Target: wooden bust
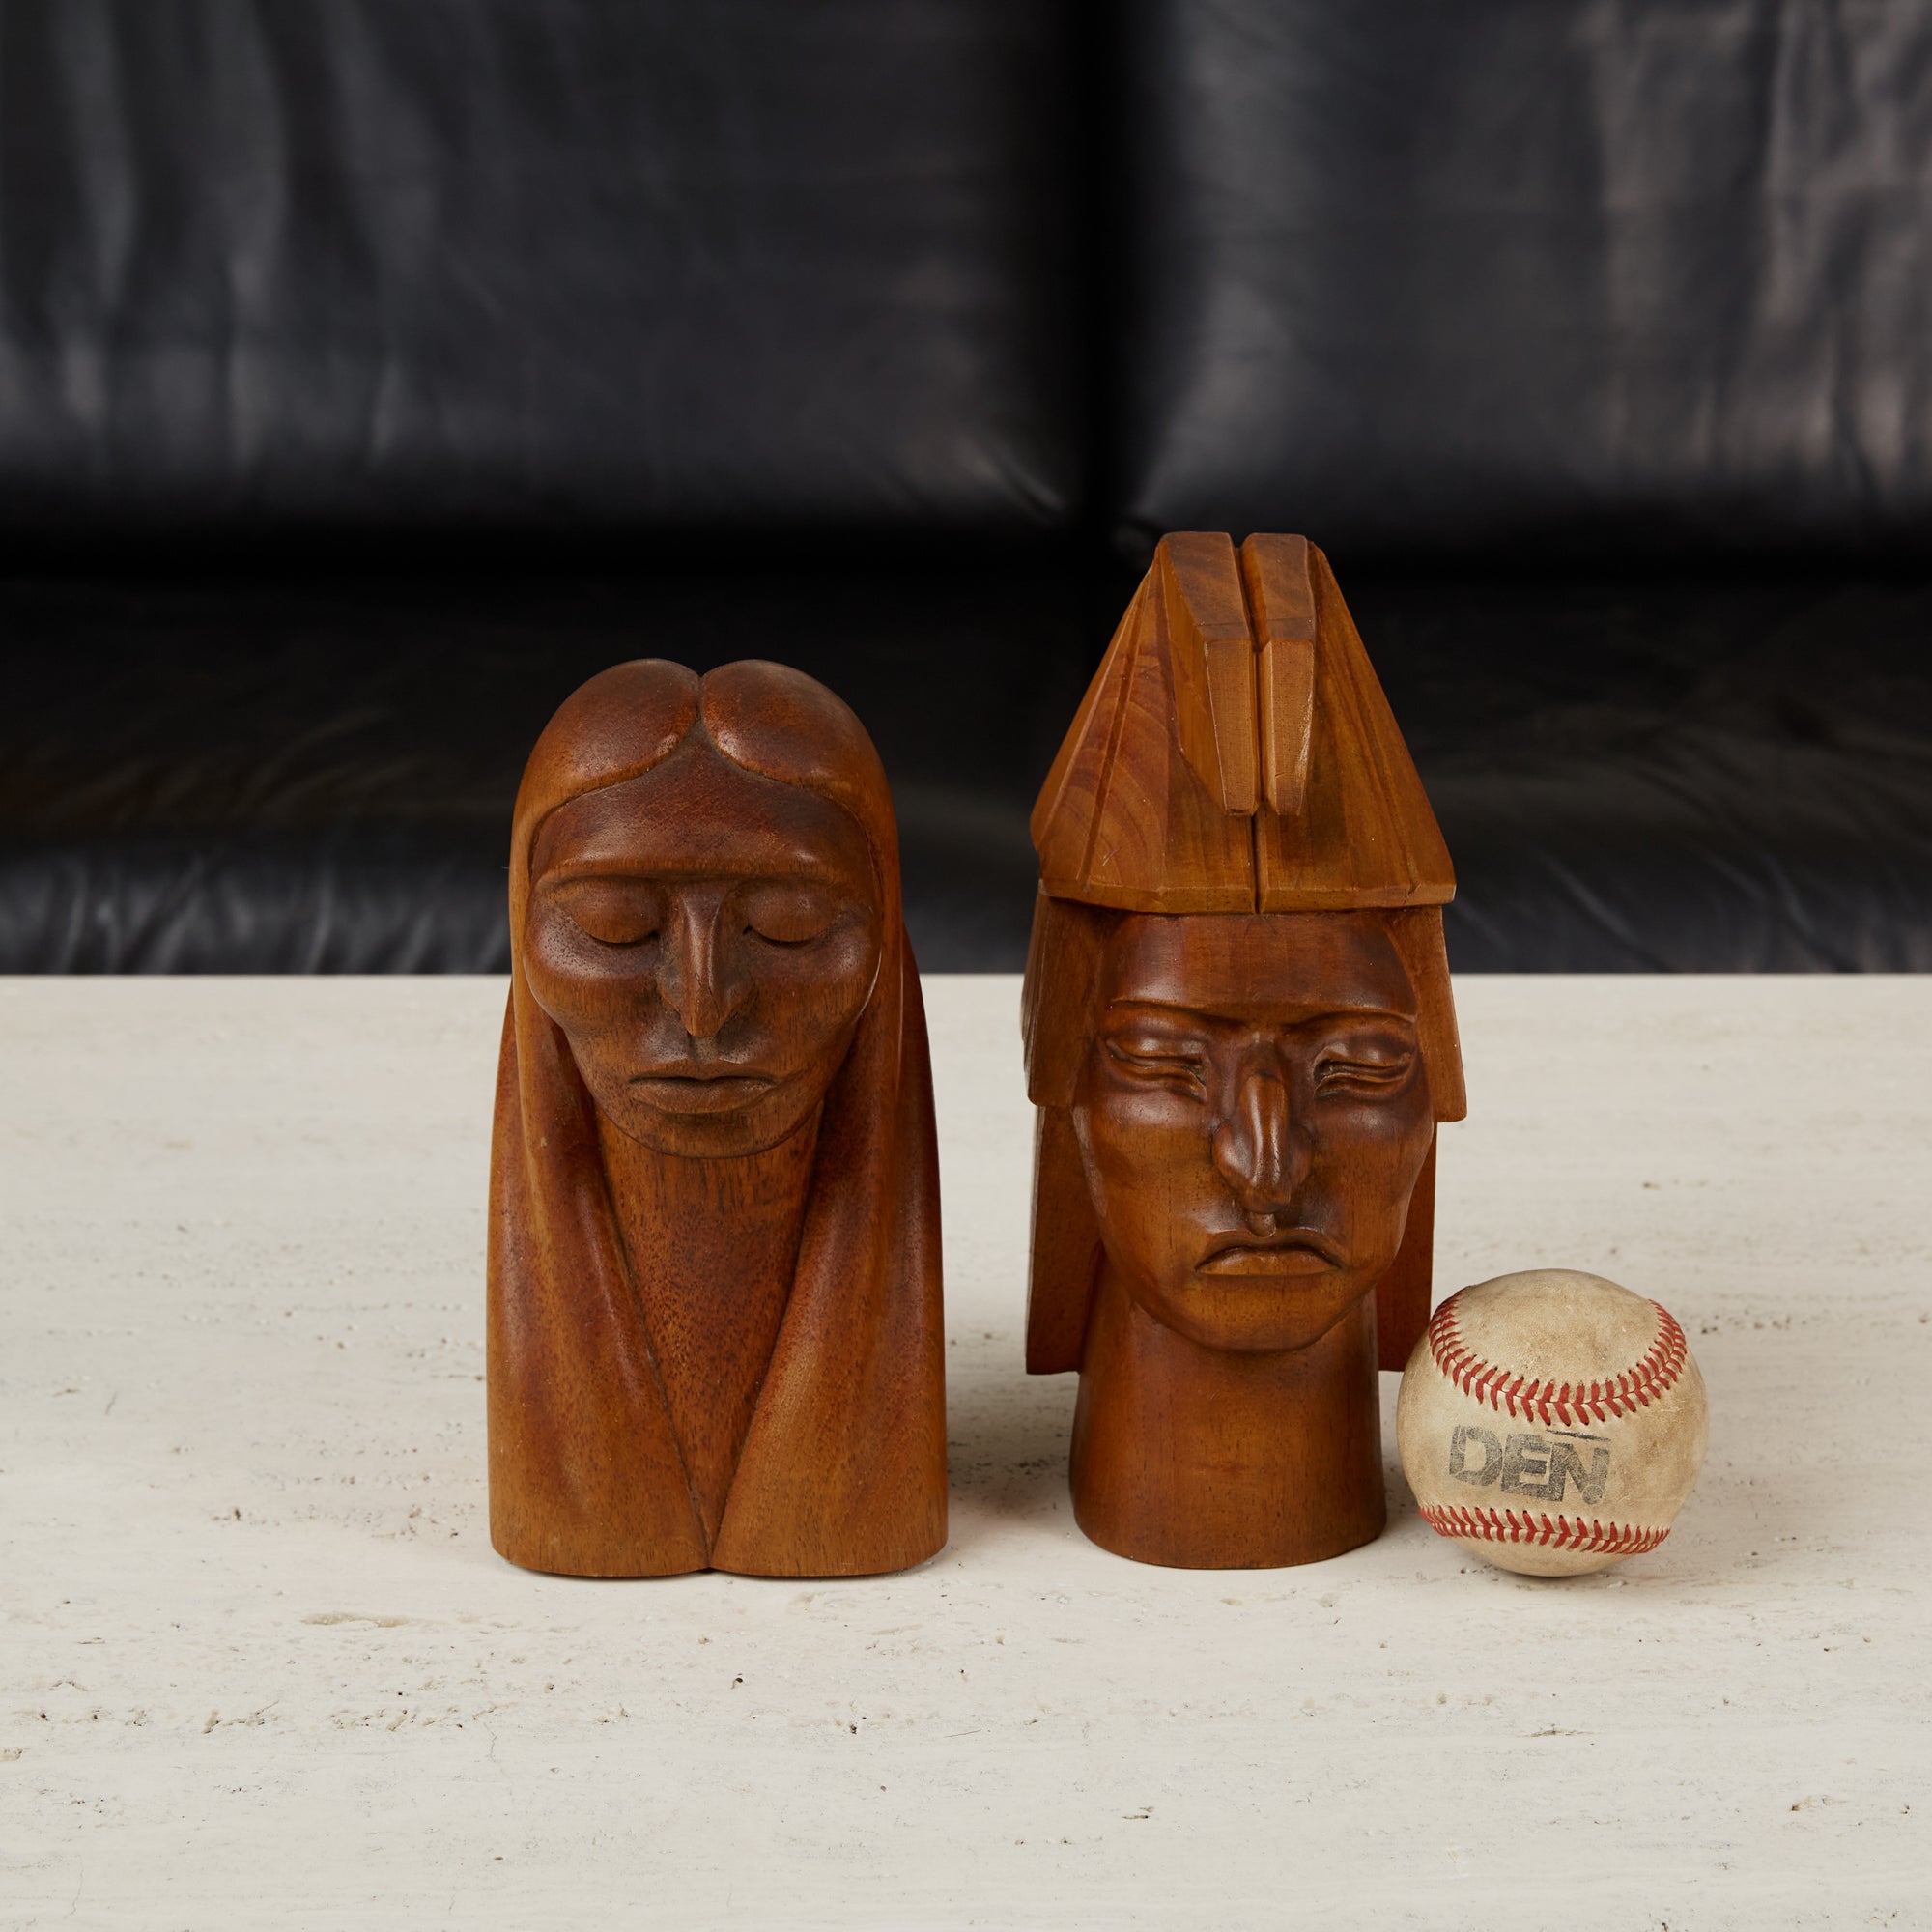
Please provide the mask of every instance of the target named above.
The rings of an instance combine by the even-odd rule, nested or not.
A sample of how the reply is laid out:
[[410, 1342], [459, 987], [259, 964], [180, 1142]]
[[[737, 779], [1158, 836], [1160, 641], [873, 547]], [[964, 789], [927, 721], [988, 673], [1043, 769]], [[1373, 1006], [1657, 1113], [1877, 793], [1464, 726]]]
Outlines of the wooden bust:
[[770, 663], [736, 663], [703, 676], [659, 660], [608, 669], [566, 701], [532, 751], [515, 807], [509, 880], [513, 969], [496, 1103], [489, 1254], [488, 1375], [491, 1530], [497, 1550], [526, 1568], [586, 1576], [655, 1576], [712, 1568], [769, 1576], [832, 1576], [893, 1571], [929, 1558], [946, 1541], [946, 1480], [937, 1170], [926, 1037], [916, 971], [902, 923], [895, 819], [885, 777], [866, 731], [838, 697], [803, 674]]
[[1376, 1369], [1401, 1368], [1429, 1316], [1435, 1124], [1463, 1115], [1463, 1076], [1438, 908], [1454, 894], [1450, 863], [1422, 788], [1324, 558], [1297, 536], [1168, 535], [1113, 640], [1043, 787], [1032, 823], [1042, 870], [1023, 1001], [1029, 1089], [1038, 1112], [1027, 1360], [1031, 1373], [1081, 1372], [1070, 1473], [1077, 1521], [1102, 1547], [1142, 1561], [1191, 1567], [1272, 1567], [1327, 1558], [1374, 1538], [1385, 1522]]

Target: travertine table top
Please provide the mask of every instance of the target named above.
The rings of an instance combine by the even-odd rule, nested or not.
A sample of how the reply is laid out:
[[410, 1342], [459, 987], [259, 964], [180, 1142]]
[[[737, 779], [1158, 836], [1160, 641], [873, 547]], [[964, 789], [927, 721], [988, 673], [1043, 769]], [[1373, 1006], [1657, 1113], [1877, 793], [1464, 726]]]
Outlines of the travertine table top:
[[1392, 1528], [1373, 1547], [1303, 1571], [1192, 1574], [1133, 1566], [1088, 1546], [1071, 1523], [1063, 1473], [1074, 1382], [1020, 1374], [1030, 1123], [1017, 1065], [1014, 980], [929, 981], [945, 1182], [954, 1534], [919, 1572], [865, 1582], [583, 1582], [524, 1575], [496, 1558], [485, 1535], [481, 1315], [488, 1122], [503, 984], [467, 980], [0, 980], [0, 1927], [582, 1926], [1753, 1927], [1932, 1921], [1932, 980], [1483, 979], [1459, 983], [1472, 1118], [1443, 1133], [1437, 1290], [1537, 1264], [1590, 1268], [1661, 1299], [1682, 1319], [1711, 1388], [1712, 1449], [1701, 1486], [1665, 1546], [1611, 1574], [1552, 1585], [1488, 1570], [1426, 1530], [1391, 1463]]

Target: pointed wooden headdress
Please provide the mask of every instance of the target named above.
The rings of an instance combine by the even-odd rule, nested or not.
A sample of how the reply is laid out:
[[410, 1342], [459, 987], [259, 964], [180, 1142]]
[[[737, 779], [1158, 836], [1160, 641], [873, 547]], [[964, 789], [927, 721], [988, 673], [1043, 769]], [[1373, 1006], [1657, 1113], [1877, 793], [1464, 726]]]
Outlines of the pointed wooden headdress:
[[1419, 779], [1323, 554], [1300, 536], [1252, 534], [1237, 553], [1226, 533], [1183, 532], [1163, 538], [1052, 767], [1031, 820], [1043, 892], [1054, 897], [1140, 912], [1278, 912], [1439, 905], [1454, 895], [1454, 870]]
[[[1100, 1238], [1082, 1177], [1068, 1109], [1092, 1032], [1091, 1005], [1110, 920], [1105, 911], [1162, 914], [1380, 911], [1416, 988], [1420, 1040], [1437, 1122], [1463, 1119], [1467, 1104], [1439, 911], [1456, 890], [1449, 856], [1415, 768], [1323, 554], [1298, 535], [1252, 534], [1237, 551], [1226, 533], [1185, 532], [1165, 536], [1098, 668], [1043, 786], [1030, 824], [1040, 863], [1040, 887], [1021, 1007], [1030, 1096], [1038, 1107], [1028, 1368], [1045, 1374], [1078, 1367]], [[1411, 1201], [1403, 1251], [1378, 1292], [1382, 1366], [1400, 1369], [1429, 1315], [1435, 1158], [1433, 1150]]]

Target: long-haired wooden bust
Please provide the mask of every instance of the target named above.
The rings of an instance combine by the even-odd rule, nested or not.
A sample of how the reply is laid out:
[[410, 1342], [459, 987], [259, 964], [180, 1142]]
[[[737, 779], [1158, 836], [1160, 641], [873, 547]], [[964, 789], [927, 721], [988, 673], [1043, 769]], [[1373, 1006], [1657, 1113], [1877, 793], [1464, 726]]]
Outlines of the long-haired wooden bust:
[[896, 835], [888, 786], [871, 743], [847, 706], [808, 676], [770, 663], [736, 663], [700, 677], [666, 661], [638, 661], [596, 676], [564, 703], [531, 753], [515, 808], [509, 887], [513, 970], [497, 1088], [491, 1187], [488, 1356], [491, 1533], [501, 1554], [531, 1569], [589, 1576], [653, 1576], [712, 1568], [774, 1576], [847, 1575], [896, 1570], [933, 1555], [947, 1536], [937, 1173], [926, 1038], [916, 972], [901, 920]]
[[1298, 537], [1184, 533], [1164, 538], [1070, 728], [1033, 814], [1041, 876], [1023, 1003], [1029, 1091], [1038, 1110], [1028, 1345], [1032, 1373], [1081, 1372], [1070, 1468], [1077, 1521], [1096, 1543], [1142, 1561], [1196, 1567], [1286, 1565], [1327, 1557], [1371, 1539], [1385, 1522], [1376, 1367], [1401, 1367], [1429, 1315], [1435, 1123], [1463, 1115], [1463, 1076], [1438, 909], [1453, 894], [1453, 871], [1420, 783], [1323, 556]]

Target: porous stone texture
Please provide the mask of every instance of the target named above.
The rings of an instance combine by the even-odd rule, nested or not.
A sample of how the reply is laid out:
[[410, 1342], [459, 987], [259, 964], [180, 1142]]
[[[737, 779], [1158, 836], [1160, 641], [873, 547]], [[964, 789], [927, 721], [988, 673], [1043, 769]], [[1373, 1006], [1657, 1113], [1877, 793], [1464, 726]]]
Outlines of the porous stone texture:
[[945, 1194], [953, 1520], [949, 1548], [910, 1575], [825, 1584], [702, 1577], [617, 1584], [526, 1575], [494, 1555], [484, 1526], [482, 1280], [489, 1119], [504, 986], [462, 980], [43, 980], [0, 984], [0, 1926], [210, 1927], [1088, 1927], [1747, 1928], [1923, 1923], [1932, 1913], [1932, 1519], [1918, 1488], [1932, 1443], [1932, 980], [1634, 979], [1461, 981], [1471, 1119], [1442, 1131], [1437, 1294], [1515, 1268], [1578, 1266], [1662, 1301], [1682, 1321], [1708, 1379], [1715, 1423], [1706, 1469], [1668, 1542], [1606, 1574], [1548, 1583], [1474, 1560], [1420, 1521], [1390, 1449], [1391, 1526], [1375, 1545], [1302, 1571], [1206, 1573], [1135, 1566], [1088, 1545], [1072, 1524], [1064, 1474], [1074, 1380], [1020, 1373], [1031, 1123], [1018, 1065], [1015, 979], [930, 982]]
[[1581, 1269], [1544, 1268], [1515, 1272], [1460, 1290], [1437, 1309], [1404, 1372], [1397, 1406], [1397, 1441], [1403, 1468], [1425, 1520], [1475, 1555], [1520, 1574], [1551, 1577], [1585, 1575], [1653, 1549], [1664, 1539], [1693, 1486], [1707, 1450], [1708, 1404], [1702, 1378], [1679, 1323], [1662, 1305]]

